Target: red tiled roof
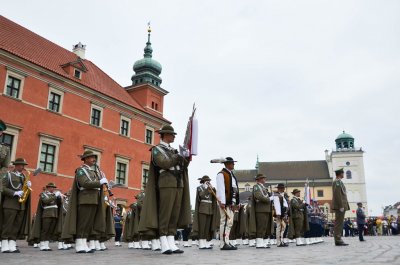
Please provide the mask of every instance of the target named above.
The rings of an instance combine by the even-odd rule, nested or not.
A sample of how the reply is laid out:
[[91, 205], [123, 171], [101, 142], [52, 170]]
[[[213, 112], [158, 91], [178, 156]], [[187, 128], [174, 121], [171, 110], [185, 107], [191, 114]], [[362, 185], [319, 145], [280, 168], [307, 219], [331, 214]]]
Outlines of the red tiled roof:
[[72, 80], [99, 92], [138, 109], [147, 112], [142, 106], [125, 91], [125, 89], [116, 82], [93, 63], [86, 59], [81, 59], [88, 71], [83, 74], [82, 80], [77, 79], [63, 71], [62, 65], [77, 61], [78, 57], [77, 55], [17, 24], [0, 15], [0, 48], [17, 56], [27, 60], [33, 63]]

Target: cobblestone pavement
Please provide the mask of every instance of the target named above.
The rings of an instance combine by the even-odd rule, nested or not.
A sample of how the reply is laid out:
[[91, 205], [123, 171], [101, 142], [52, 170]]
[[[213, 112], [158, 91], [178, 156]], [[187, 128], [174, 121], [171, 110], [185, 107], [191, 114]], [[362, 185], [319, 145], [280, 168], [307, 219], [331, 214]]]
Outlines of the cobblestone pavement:
[[367, 242], [359, 242], [357, 238], [345, 238], [345, 241], [351, 245], [347, 247], [335, 247], [332, 238], [328, 238], [325, 242], [315, 245], [301, 247], [297, 247], [293, 244], [286, 248], [278, 248], [274, 246], [270, 249], [257, 249], [246, 246], [239, 246], [239, 250], [235, 251], [221, 251], [215, 246], [213, 250], [199, 250], [194, 246], [190, 248], [184, 248], [185, 254], [166, 256], [156, 252], [141, 250], [132, 250], [127, 248], [127, 244], [123, 244], [123, 247], [114, 247], [112, 242], [108, 242], [109, 250], [90, 254], [76, 254], [74, 250], [60, 251], [56, 250], [56, 243], [51, 244], [53, 252], [42, 252], [29, 246], [20, 240], [19, 244], [20, 254], [5, 254], [0, 253], [0, 264], [50, 264], [54, 265], [63, 264], [94, 264], [98, 265], [103, 264], [112, 265], [135, 264], [160, 264], [164, 265], [181, 264], [263, 264], [269, 263], [278, 264], [370, 264], [400, 264], [400, 236], [393, 236], [391, 237], [366, 237]]

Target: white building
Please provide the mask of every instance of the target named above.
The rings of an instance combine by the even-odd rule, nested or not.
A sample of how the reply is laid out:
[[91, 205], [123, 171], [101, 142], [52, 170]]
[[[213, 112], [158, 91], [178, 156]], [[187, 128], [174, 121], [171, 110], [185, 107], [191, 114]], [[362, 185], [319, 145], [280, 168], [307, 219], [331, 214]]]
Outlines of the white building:
[[356, 217], [355, 211], [357, 208], [357, 203], [362, 201], [366, 213], [368, 213], [367, 196], [366, 189], [364, 165], [363, 159], [364, 151], [360, 148], [356, 148], [354, 142], [354, 137], [344, 132], [336, 138], [336, 149], [329, 153], [328, 149], [325, 152], [326, 159], [332, 180], [335, 176], [334, 170], [340, 168], [344, 168], [345, 176], [343, 180], [346, 187], [348, 200], [350, 205], [350, 211], [346, 212], [346, 217]]

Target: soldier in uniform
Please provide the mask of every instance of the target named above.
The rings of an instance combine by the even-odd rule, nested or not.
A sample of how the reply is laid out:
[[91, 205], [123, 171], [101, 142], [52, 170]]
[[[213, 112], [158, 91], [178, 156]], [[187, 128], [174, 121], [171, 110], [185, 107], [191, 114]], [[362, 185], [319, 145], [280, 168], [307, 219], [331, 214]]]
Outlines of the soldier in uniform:
[[236, 161], [231, 157], [226, 157], [223, 163], [225, 167], [218, 173], [217, 178], [217, 197], [220, 202], [220, 216], [221, 216], [219, 232], [220, 232], [220, 250], [237, 250], [237, 248], [230, 243], [230, 233], [233, 223], [234, 215], [234, 211], [237, 209], [240, 202], [239, 199], [239, 191], [237, 179], [233, 172], [235, 163]]
[[19, 251], [16, 247], [16, 240], [24, 238], [29, 235], [31, 214], [31, 209], [30, 204], [31, 196], [29, 195], [24, 203], [20, 203], [19, 200], [24, 194], [23, 188], [25, 183], [29, 189], [31, 186], [31, 181], [26, 181], [26, 177], [23, 173], [24, 168], [27, 164], [24, 158], [18, 158], [12, 163], [15, 167], [14, 172], [8, 172], [2, 180], [3, 188], [3, 197], [2, 202], [0, 205], [0, 220], [2, 243], [1, 249], [2, 253], [19, 253]]
[[305, 240], [303, 240], [304, 233], [309, 230], [307, 214], [306, 205], [305, 201], [300, 198], [300, 190], [295, 189], [291, 192], [294, 195], [290, 202], [290, 209], [289, 232], [289, 238], [291, 239], [296, 238], [296, 246], [305, 246]]
[[58, 239], [57, 232], [57, 225], [60, 220], [59, 218], [62, 218], [61, 199], [61, 191], [55, 191], [56, 187], [54, 183], [48, 183], [46, 186], [46, 190], [40, 194], [40, 198], [38, 202], [37, 210], [36, 215], [36, 220], [33, 227], [31, 242], [37, 243], [40, 242], [39, 247], [41, 251], [49, 251], [53, 250], [49, 247], [50, 240]]
[[133, 208], [134, 210], [134, 205], [133, 203], [129, 205], [129, 209], [128, 209], [124, 224], [123, 233], [123, 238], [126, 243], [128, 243], [128, 249], [133, 249], [134, 247], [133, 237], [133, 233], [132, 229], [133, 225], [134, 213]]
[[216, 212], [218, 209], [217, 203], [215, 198], [210, 190], [209, 183], [211, 180], [208, 176], [204, 176], [198, 179], [201, 185], [197, 187], [197, 190], [195, 202], [195, 210], [193, 218], [192, 236], [199, 239], [199, 249], [212, 249], [208, 242], [214, 233], [217, 228], [216, 217]]
[[61, 225], [60, 234], [58, 242], [58, 250], [67, 250], [73, 247], [71, 245], [65, 242], [64, 243], [61, 237], [62, 228], [63, 228], [67, 212], [68, 212], [69, 203], [69, 199], [71, 194], [71, 191], [68, 191], [68, 192], [63, 195], [65, 196], [62, 196], [61, 215]]
[[335, 219], [334, 232], [335, 246], [345, 246], [349, 245], [342, 240], [343, 227], [345, 212], [350, 209], [349, 204], [347, 198], [346, 189], [342, 181], [344, 174], [344, 169], [339, 169], [335, 171], [336, 178], [333, 182], [332, 187], [333, 194], [332, 203], [333, 207], [332, 208], [335, 212]]
[[82, 166], [76, 169], [74, 181], [72, 185], [69, 211], [67, 213], [65, 222], [62, 233], [62, 238], [68, 242], [75, 240], [76, 253], [93, 253], [93, 250], [88, 247], [87, 243], [87, 239], [94, 231], [99, 234], [104, 234], [106, 229], [106, 220], [104, 204], [104, 193], [101, 191], [102, 185], [108, 184], [107, 179], [99, 174], [95, 169], [97, 158], [96, 154], [89, 150], [84, 152], [80, 157], [83, 162]]
[[[1, 181], [6, 174], [8, 170], [8, 167], [11, 161], [10, 154], [10, 148], [2, 143], [0, 141], [0, 179]], [[6, 129], [7, 127], [5, 123], [1, 120], [0, 121], [0, 137]], [[1, 203], [2, 183], [0, 180], [0, 203]]]
[[264, 185], [266, 181], [266, 176], [262, 174], [257, 174], [256, 178], [255, 176], [256, 183], [253, 187], [252, 202], [253, 207], [251, 208], [252, 212], [250, 214], [251, 218], [250, 225], [251, 228], [250, 233], [252, 236], [252, 238], [256, 237], [256, 248], [269, 248], [269, 245], [265, 244], [268, 242], [264, 242], [264, 237], [271, 235], [272, 225], [273, 225], [272, 214], [272, 206], [270, 198], [267, 190]]
[[278, 192], [273, 194], [272, 199], [273, 197], [273, 203], [275, 211], [275, 218], [277, 225], [276, 231], [277, 247], [286, 247], [289, 245], [286, 243], [284, 243], [283, 239], [283, 235], [285, 231], [287, 225], [288, 219], [288, 202], [285, 195], [285, 186], [282, 182], [277, 185]]
[[161, 137], [160, 144], [151, 149], [151, 161], [148, 180], [145, 191], [146, 195], [144, 200], [142, 214], [139, 225], [139, 231], [141, 235], [154, 239], [159, 237], [161, 242], [161, 254], [184, 253], [176, 246], [174, 237], [178, 228], [184, 228], [191, 223], [191, 213], [189, 187], [188, 171], [187, 169], [190, 161], [169, 145], [174, 142], [176, 133], [171, 125], [164, 125], [158, 132]]

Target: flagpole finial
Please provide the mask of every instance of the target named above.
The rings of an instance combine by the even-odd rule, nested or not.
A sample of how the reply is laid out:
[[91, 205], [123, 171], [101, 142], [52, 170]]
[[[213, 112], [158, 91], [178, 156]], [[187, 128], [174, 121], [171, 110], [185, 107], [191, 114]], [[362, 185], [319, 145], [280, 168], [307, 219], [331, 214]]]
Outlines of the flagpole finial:
[[151, 33], [151, 25], [150, 21], [147, 23], [148, 27], [148, 31], [147, 29], [148, 33]]

